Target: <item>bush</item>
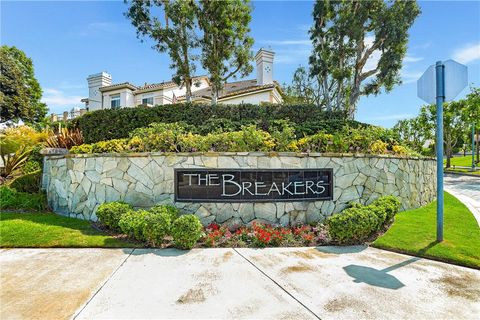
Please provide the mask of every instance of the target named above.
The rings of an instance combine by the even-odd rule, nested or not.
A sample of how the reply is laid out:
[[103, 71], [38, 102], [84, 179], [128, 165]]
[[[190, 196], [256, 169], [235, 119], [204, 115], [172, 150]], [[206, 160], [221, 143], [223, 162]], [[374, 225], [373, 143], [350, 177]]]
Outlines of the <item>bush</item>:
[[358, 208], [357, 206], [343, 210], [341, 213], [333, 215], [327, 220], [328, 229], [331, 237], [339, 243], [349, 244], [360, 243], [366, 240], [376, 229], [378, 225], [378, 217], [373, 211], [364, 209], [365, 207]]
[[175, 246], [182, 249], [191, 249], [200, 238], [202, 234], [202, 225], [199, 219], [195, 215], [189, 214], [180, 217], [176, 220], [173, 223], [171, 231], [173, 238]]
[[92, 145], [88, 144], [83, 144], [79, 146], [74, 146], [70, 149], [70, 153], [77, 154], [89, 154], [93, 153], [93, 149]]
[[100, 205], [96, 213], [97, 217], [98, 217], [99, 221], [109, 228], [113, 230], [119, 230], [119, 221], [121, 220], [122, 216], [129, 212], [130, 212], [134, 209], [130, 205], [122, 202], [112, 202], [106, 203]]
[[36, 171], [28, 174], [26, 174], [15, 179], [11, 182], [10, 187], [13, 188], [19, 192], [33, 193], [37, 193], [40, 192], [40, 187], [42, 174], [43, 173], [39, 170]]
[[398, 198], [394, 196], [384, 196], [374, 201], [370, 206], [375, 206], [384, 208], [386, 215], [385, 221], [388, 223], [391, 222], [391, 221], [398, 212], [401, 204]]
[[140, 151], [149, 151], [151, 150], [163, 152], [179, 152], [178, 144], [179, 138], [186, 132], [184, 124], [178, 123], [152, 123], [147, 127], [135, 129], [130, 135], [131, 138], [135, 137], [140, 141], [145, 150], [137, 150]]
[[398, 211], [400, 207], [400, 202], [395, 196], [386, 196], [378, 199], [366, 207], [355, 203], [349, 208], [344, 210], [339, 214], [335, 214], [327, 219], [328, 230], [332, 238], [339, 243], [351, 244], [363, 242], [375, 232], [380, 230], [386, 224], [390, 223], [394, 216]]
[[0, 209], [5, 210], [3, 209], [25, 210], [42, 211], [47, 209], [46, 195], [42, 193], [30, 193], [18, 192], [14, 189], [6, 186], [0, 186]]
[[126, 139], [113, 139], [111, 140], [98, 142], [92, 145], [92, 153], [116, 153], [123, 152], [127, 150], [127, 146], [128, 140]]
[[188, 104], [181, 104], [160, 105], [152, 108], [124, 108], [116, 110], [107, 109], [90, 112], [73, 120], [73, 125], [79, 127], [83, 133], [86, 144], [105, 140], [127, 138], [131, 132], [137, 128], [147, 127], [151, 123], [158, 122], [167, 123], [182, 122], [192, 127], [192, 133], [205, 134], [221, 131], [238, 131], [242, 125], [256, 124], [265, 129], [275, 120], [289, 119], [295, 132], [297, 138], [313, 134], [320, 130], [330, 133], [336, 132], [346, 126], [355, 127], [366, 125], [352, 120], [346, 120], [345, 114], [341, 112], [329, 112], [323, 111], [315, 105], [299, 104], [257, 105], [246, 104], [238, 105], [228, 105], [220, 104], [213, 106], [209, 104]]
[[41, 162], [34, 161], [30, 160], [27, 160], [22, 169], [23, 174], [28, 174], [43, 170], [42, 169]]
[[160, 246], [162, 243], [165, 236], [169, 235], [172, 222], [171, 217], [165, 209], [164, 211], [157, 211], [154, 215], [153, 213], [145, 216], [145, 224], [143, 230], [143, 235], [145, 239], [152, 246]]
[[131, 210], [122, 215], [118, 224], [121, 231], [131, 237], [140, 241], [145, 241], [144, 230], [147, 223], [147, 218], [153, 214], [145, 210], [139, 210], [135, 211]]
[[170, 219], [171, 222], [175, 221], [178, 218], [179, 214], [179, 210], [175, 207], [171, 205], [158, 205], [149, 209], [149, 213], [150, 212], [154, 214], [161, 214], [166, 213]]

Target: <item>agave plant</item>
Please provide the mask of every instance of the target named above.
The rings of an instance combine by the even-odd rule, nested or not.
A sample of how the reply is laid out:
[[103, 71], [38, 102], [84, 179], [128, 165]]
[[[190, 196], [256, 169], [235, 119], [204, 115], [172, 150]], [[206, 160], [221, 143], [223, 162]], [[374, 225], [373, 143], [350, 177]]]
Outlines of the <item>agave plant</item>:
[[24, 164], [27, 160], [32, 150], [33, 149], [23, 146], [13, 153], [8, 153], [6, 154], [2, 153], [1, 156], [4, 166], [0, 170], [0, 176], [5, 178], [14, 176], [20, 173], [20, 170]]
[[50, 148], [65, 148], [70, 149], [71, 147], [83, 144], [84, 141], [82, 133], [78, 128], [72, 129], [62, 128], [58, 134], [50, 135], [46, 141], [45, 145]]

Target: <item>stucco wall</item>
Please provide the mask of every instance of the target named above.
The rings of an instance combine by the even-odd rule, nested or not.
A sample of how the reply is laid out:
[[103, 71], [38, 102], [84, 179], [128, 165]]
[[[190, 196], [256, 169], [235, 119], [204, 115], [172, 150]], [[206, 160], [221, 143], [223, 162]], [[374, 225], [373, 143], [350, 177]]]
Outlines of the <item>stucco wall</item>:
[[100, 203], [115, 201], [124, 201], [136, 207], [149, 207], [155, 204], [174, 203], [174, 168], [219, 168], [223, 169], [246, 168], [332, 168], [334, 173], [334, 192], [332, 201], [243, 203], [188, 203], [178, 202], [174, 204], [185, 211], [197, 214], [205, 225], [212, 222], [236, 224], [248, 223], [256, 219], [272, 223], [290, 224], [288, 223], [321, 221], [332, 214], [343, 210], [350, 201], [369, 203], [382, 195], [395, 195], [401, 199], [403, 209], [415, 208], [427, 204], [435, 198], [435, 160], [426, 159], [341, 155], [277, 153], [244, 152], [246, 153], [214, 153], [166, 154], [160, 153], [128, 154], [45, 156], [43, 185], [47, 192], [49, 204], [54, 211], [61, 214], [84, 219], [96, 220], [95, 213]]

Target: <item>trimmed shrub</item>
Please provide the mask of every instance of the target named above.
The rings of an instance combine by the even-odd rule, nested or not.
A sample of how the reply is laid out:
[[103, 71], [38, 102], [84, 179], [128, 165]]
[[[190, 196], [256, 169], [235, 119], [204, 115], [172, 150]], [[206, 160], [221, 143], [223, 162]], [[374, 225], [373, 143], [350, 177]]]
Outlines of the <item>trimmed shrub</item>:
[[357, 203], [350, 203], [351, 207], [342, 211], [341, 213], [333, 215], [327, 219], [327, 224], [330, 236], [339, 243], [351, 244], [356, 243], [362, 243], [370, 236], [381, 229], [384, 225], [390, 223], [394, 216], [398, 211], [400, 207], [400, 201], [395, 196], [385, 196], [376, 200], [368, 206], [363, 206]]
[[127, 149], [128, 140], [126, 139], [111, 139], [113, 140], [101, 141], [96, 143], [92, 145], [92, 153], [117, 153], [126, 151], [128, 148]]
[[384, 196], [374, 201], [370, 206], [375, 206], [384, 208], [386, 215], [385, 221], [388, 223], [391, 222], [391, 221], [398, 212], [401, 204], [398, 198], [394, 196]]
[[199, 219], [195, 215], [189, 214], [181, 216], [176, 220], [173, 223], [171, 231], [173, 238], [175, 246], [181, 249], [191, 249], [200, 238], [202, 234], [202, 225]]
[[162, 243], [165, 236], [169, 235], [172, 222], [171, 217], [165, 209], [164, 211], [157, 212], [154, 214], [150, 214], [145, 216], [145, 224], [143, 230], [143, 235], [146, 241], [152, 246], [160, 246]]
[[313, 134], [321, 130], [330, 133], [338, 131], [347, 125], [351, 127], [368, 126], [356, 121], [346, 119], [344, 112], [326, 112], [314, 105], [301, 104], [255, 105], [248, 104], [234, 105], [219, 104], [214, 106], [207, 104], [185, 104], [158, 105], [152, 108], [124, 108], [115, 110], [107, 109], [90, 112], [73, 120], [73, 125], [81, 128], [86, 143], [93, 143], [99, 141], [129, 137], [130, 132], [137, 128], [145, 127], [154, 122], [161, 122], [165, 123], [182, 122], [193, 127], [192, 132], [203, 135], [214, 132], [239, 130], [242, 125], [256, 124], [267, 130], [272, 121], [276, 120], [289, 119], [295, 129], [296, 137], [300, 137]]
[[105, 203], [100, 205], [96, 213], [97, 216], [100, 222], [109, 228], [113, 230], [119, 230], [119, 221], [121, 220], [122, 216], [129, 212], [130, 212], [134, 209], [130, 205], [122, 202], [111, 202], [109, 203]]
[[171, 222], [175, 221], [178, 218], [179, 214], [179, 209], [171, 205], [157, 205], [149, 209], [149, 213], [150, 212], [154, 214], [161, 214], [166, 213], [170, 219]]
[[79, 146], [73, 146], [69, 151], [70, 153], [77, 154], [89, 154], [93, 153], [93, 149], [92, 145], [88, 144], [83, 144]]
[[36, 171], [28, 174], [26, 174], [15, 179], [11, 182], [10, 187], [15, 189], [19, 192], [33, 193], [37, 193], [40, 192], [40, 186], [42, 173], [40, 169]]
[[145, 210], [131, 210], [122, 215], [118, 223], [121, 231], [126, 234], [130, 237], [140, 241], [145, 241], [144, 230], [147, 223], [147, 218], [153, 214]]
[[378, 223], [378, 217], [373, 211], [365, 209], [365, 207], [358, 208], [357, 206], [343, 210], [341, 213], [333, 215], [327, 220], [328, 229], [331, 237], [337, 242], [347, 244], [360, 243], [364, 241], [377, 229]]
[[47, 209], [47, 204], [46, 195], [42, 193], [32, 193], [18, 192], [14, 189], [7, 186], [0, 186], [0, 209], [4, 210], [5, 209], [23, 210], [42, 211]]

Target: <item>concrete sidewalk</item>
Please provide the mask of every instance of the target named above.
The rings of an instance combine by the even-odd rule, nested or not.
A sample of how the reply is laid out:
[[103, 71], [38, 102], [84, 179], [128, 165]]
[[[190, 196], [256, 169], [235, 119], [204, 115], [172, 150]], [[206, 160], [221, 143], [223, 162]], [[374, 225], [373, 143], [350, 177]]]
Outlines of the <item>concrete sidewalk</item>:
[[480, 271], [361, 246], [347, 247], [243, 249], [196, 249], [191, 251], [142, 249], [131, 250], [99, 249], [13, 249], [0, 251], [1, 283], [1, 319], [65, 319], [73, 317], [77, 319], [162, 319], [166, 318], [201, 319], [320, 319], [446, 319], [473, 319], [480, 314]]
[[445, 190], [453, 195], [463, 203], [467, 206], [467, 207], [473, 214], [476, 219], [479, 226], [480, 226], [480, 177], [465, 176], [457, 175], [453, 175], [445, 174], [444, 180]]

